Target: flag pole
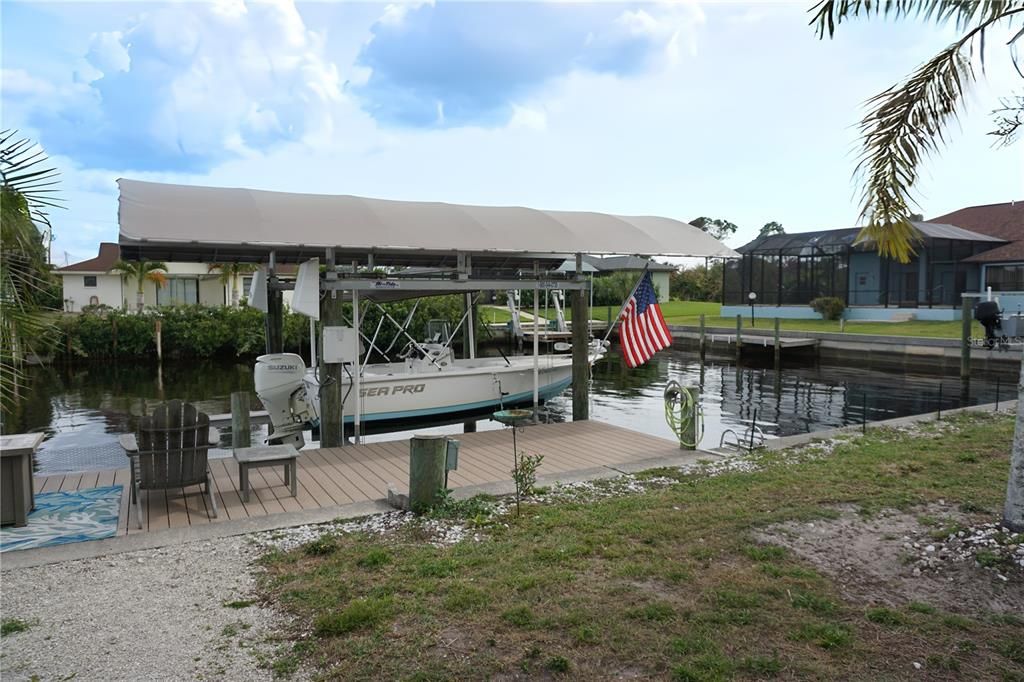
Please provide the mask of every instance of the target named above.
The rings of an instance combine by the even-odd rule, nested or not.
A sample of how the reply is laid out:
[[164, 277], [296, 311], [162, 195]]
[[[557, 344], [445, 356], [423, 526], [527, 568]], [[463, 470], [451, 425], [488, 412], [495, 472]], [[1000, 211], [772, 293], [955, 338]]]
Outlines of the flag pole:
[[623, 302], [615, 319], [610, 325], [603, 338], [603, 342], [607, 340], [617, 324], [621, 321], [622, 314], [628, 304], [628, 302], [634, 295], [644, 277], [648, 273], [649, 267], [649, 263], [648, 263], [635, 284], [630, 293]]

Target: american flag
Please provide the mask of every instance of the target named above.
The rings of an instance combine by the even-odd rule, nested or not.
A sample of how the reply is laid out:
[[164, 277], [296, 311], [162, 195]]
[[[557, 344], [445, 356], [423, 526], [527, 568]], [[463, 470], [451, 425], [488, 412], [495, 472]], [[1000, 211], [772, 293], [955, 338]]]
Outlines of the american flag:
[[645, 363], [658, 351], [671, 345], [672, 338], [659, 306], [650, 273], [645, 272], [633, 294], [628, 301], [621, 315], [620, 342], [624, 358], [628, 366], [632, 368]]

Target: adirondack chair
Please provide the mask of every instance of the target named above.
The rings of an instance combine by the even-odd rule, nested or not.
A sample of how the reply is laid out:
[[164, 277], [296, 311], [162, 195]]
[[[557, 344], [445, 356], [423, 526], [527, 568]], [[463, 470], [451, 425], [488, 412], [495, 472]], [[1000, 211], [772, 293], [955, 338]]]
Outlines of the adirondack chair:
[[136, 434], [122, 435], [119, 440], [131, 462], [132, 476], [132, 501], [135, 505], [139, 528], [143, 528], [143, 514], [140, 495], [142, 490], [164, 490], [204, 484], [211, 516], [217, 518], [217, 510], [207, 456], [208, 449], [218, 443], [219, 437], [217, 430], [209, 426], [209, 417], [190, 404], [177, 400], [171, 400], [156, 407], [151, 415], [142, 417]]

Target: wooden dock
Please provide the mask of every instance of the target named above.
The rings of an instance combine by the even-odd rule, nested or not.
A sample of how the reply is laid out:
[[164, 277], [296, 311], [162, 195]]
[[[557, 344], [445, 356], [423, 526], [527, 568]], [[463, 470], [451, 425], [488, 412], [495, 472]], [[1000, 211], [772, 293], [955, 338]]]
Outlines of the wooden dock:
[[[384, 498], [389, 484], [404, 490], [408, 484], [408, 440], [402, 440], [339, 448], [303, 450], [298, 462], [298, 497], [292, 497], [282, 478], [283, 468], [268, 468], [251, 471], [252, 494], [248, 503], [242, 502], [238, 490], [238, 468], [233, 458], [211, 459], [219, 518], [209, 518], [205, 499], [197, 485], [186, 490], [152, 491], [143, 493], [145, 527], [139, 531], [134, 506], [129, 504], [130, 474], [127, 468], [122, 469], [35, 477], [36, 491], [70, 491], [117, 484], [123, 485], [118, 535], [125, 535], [336, 506]], [[599, 467], [614, 467], [642, 460], [680, 455], [677, 443], [596, 421], [530, 425], [517, 434], [519, 449], [545, 456], [538, 474], [554, 475]], [[512, 434], [506, 429], [451, 436], [461, 441], [458, 470], [450, 473], [449, 486], [454, 488], [511, 480], [512, 456]]]

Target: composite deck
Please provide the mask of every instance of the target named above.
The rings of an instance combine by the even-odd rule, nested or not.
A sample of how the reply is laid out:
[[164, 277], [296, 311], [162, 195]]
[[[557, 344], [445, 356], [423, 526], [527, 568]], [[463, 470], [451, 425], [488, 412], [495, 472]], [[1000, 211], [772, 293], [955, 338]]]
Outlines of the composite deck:
[[[130, 474], [127, 468], [121, 469], [36, 477], [36, 491], [68, 491], [118, 484], [123, 485], [118, 535], [124, 535], [335, 506], [384, 498], [389, 484], [404, 490], [408, 484], [408, 440], [403, 440], [344, 447], [302, 450], [298, 465], [298, 496], [292, 497], [283, 480], [283, 467], [255, 469], [250, 472], [251, 491], [250, 502], [242, 502], [238, 489], [238, 468], [233, 458], [211, 459], [219, 517], [211, 520], [200, 487], [143, 492], [144, 528], [139, 530], [134, 506], [129, 504]], [[604, 466], [611, 467], [648, 459], [680, 454], [677, 443], [595, 421], [533, 425], [517, 432], [519, 449], [545, 456], [539, 474], [557, 474]], [[458, 470], [450, 473], [449, 486], [453, 488], [511, 480], [512, 436], [508, 429], [455, 435], [461, 442]]]

